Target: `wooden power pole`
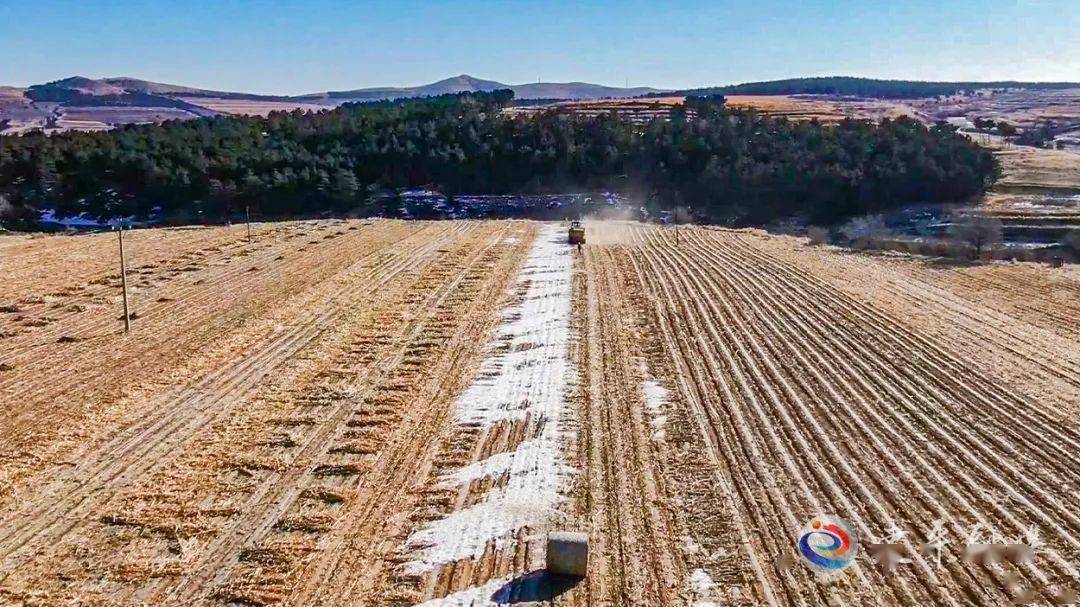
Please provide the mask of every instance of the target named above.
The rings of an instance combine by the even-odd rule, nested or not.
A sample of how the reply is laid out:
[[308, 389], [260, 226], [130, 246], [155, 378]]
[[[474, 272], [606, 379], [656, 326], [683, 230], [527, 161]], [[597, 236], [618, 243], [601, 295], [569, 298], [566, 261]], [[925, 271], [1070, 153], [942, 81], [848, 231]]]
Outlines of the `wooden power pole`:
[[245, 209], [245, 216], [247, 231], [247, 240], [250, 244], [251, 238], [250, 212], [250, 206], [246, 204]]
[[124, 250], [123, 227], [121, 223], [118, 230], [119, 238], [119, 248], [121, 275], [123, 298], [124, 328], [126, 334], [130, 332], [130, 318], [128, 290], [126, 276], [126, 263]]

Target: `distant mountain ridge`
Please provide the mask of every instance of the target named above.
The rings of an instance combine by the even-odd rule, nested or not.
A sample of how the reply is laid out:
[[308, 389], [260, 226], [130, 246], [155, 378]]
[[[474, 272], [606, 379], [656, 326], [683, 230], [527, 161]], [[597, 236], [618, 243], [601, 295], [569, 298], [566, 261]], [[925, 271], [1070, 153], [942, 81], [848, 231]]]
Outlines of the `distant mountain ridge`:
[[485, 92], [504, 89], [511, 89], [519, 100], [587, 100], [611, 97], [632, 97], [660, 93], [660, 89], [648, 87], [620, 88], [581, 82], [509, 85], [463, 74], [435, 82], [413, 87], [379, 87], [322, 92], [293, 96], [267, 95], [213, 90], [144, 80], [131, 77], [113, 77], [97, 79], [75, 76], [24, 88], [0, 86], [0, 132], [21, 132], [36, 128], [59, 131], [70, 129], [91, 130], [108, 129], [127, 124], [182, 120], [224, 114], [249, 114], [264, 115], [272, 111], [313, 110], [335, 107], [343, 103], [389, 100], [468, 92]]
[[650, 87], [613, 87], [581, 82], [559, 83], [531, 83], [515, 85], [506, 84], [495, 81], [485, 80], [463, 74], [429, 84], [413, 87], [381, 87], [329, 92], [293, 97], [297, 101], [317, 101], [323, 99], [342, 101], [368, 101], [399, 98], [432, 96], [452, 93], [486, 91], [509, 89], [514, 91], [516, 99], [566, 99], [570, 100], [593, 99], [608, 97], [632, 97], [663, 92], [662, 90]]
[[78, 76], [26, 87], [26, 96], [32, 100], [92, 102], [96, 98], [122, 98], [126, 95], [138, 94], [171, 98], [184, 97], [211, 97], [229, 99], [267, 101], [290, 101], [333, 105], [350, 101], [363, 101], [432, 96], [453, 93], [511, 89], [519, 99], [591, 99], [607, 97], [630, 97], [663, 92], [653, 87], [614, 87], [581, 82], [557, 83], [533, 83], [510, 85], [463, 74], [428, 84], [411, 87], [376, 87], [337, 91], [328, 91], [294, 96], [257, 94], [211, 90], [149, 81], [128, 77], [116, 77], [97, 79]]
[[129, 77], [121, 77], [97, 79], [76, 76], [59, 80], [27, 87], [24, 92], [28, 98], [35, 101], [72, 100], [93, 104], [103, 98], [121, 97], [132, 95], [144, 95], [167, 98], [188, 97], [208, 97], [237, 98], [257, 100], [289, 100], [288, 96], [272, 96], [209, 90], [177, 85], [153, 82]]
[[512, 85], [463, 74], [431, 83], [410, 87], [377, 87], [321, 92], [292, 96], [221, 91], [150, 81], [129, 77], [91, 78], [76, 76], [24, 88], [0, 86], [0, 132], [16, 133], [43, 127], [46, 131], [109, 129], [128, 124], [181, 120], [225, 114], [265, 115], [272, 111], [319, 110], [350, 102], [364, 102], [510, 89], [518, 100], [548, 101], [719, 94], [732, 95], [790, 95], [795, 94], [894, 99], [946, 96], [977, 89], [1049, 89], [1080, 88], [1080, 83], [1056, 82], [935, 82], [875, 79], [856, 77], [813, 77], [669, 91], [648, 87], [614, 87], [582, 82], [553, 83], [543, 82]]

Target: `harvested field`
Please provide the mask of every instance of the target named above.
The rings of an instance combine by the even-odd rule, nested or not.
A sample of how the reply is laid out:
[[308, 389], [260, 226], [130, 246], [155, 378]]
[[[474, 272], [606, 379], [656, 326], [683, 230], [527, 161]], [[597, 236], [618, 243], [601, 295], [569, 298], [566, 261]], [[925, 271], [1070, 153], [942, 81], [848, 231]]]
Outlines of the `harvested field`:
[[[1076, 502], [1076, 407], [1080, 400], [1076, 338], [1028, 329], [1025, 317], [986, 309], [982, 303], [954, 297], [897, 299], [873, 267], [862, 275], [804, 264], [802, 251], [775, 247], [775, 239], [704, 229], [686, 230], [682, 247], [673, 246], [672, 231], [641, 227], [630, 242], [611, 251], [590, 247], [587, 261], [621, 264], [615, 288], [600, 290], [599, 299], [636, 298], [647, 330], [626, 331], [641, 336], [649, 370], [671, 394], [664, 411], [667, 445], [677, 445], [666, 475], [671, 498], [648, 502], [681, 505], [667, 510], [687, 520], [684, 570], [703, 571], [710, 584], [689, 584], [695, 599], [728, 604], [1010, 604], [1013, 599], [1005, 589], [1018, 584], [1044, 601], [1077, 584]], [[786, 569], [778, 565], [792, 555], [793, 531], [817, 512], [834, 512], [851, 523], [859, 537], [886, 539], [896, 528], [911, 532], [898, 542], [911, 562], [887, 577], [867, 558], [832, 585], [819, 583], [803, 568]], [[1036, 530], [1042, 542], [1031, 565], [986, 567], [962, 562], [962, 547], [976, 524], [1012, 539]], [[633, 558], [610, 564], [623, 580], [644, 579], [665, 569]], [[917, 551], [939, 521], [950, 542], [940, 564]], [[658, 593], [663, 584], [643, 584], [629, 596], [648, 596], [637, 605], [667, 600]], [[1016, 371], [1008, 376], [991, 375], [1000, 357]], [[945, 333], [941, 327], [956, 322], [969, 334]], [[1076, 290], [1075, 276], [1068, 274], [1059, 288]], [[1000, 286], [983, 290], [982, 300], [1011, 287]], [[1028, 350], [1020, 350], [1009, 338], [1026, 340]], [[1045, 346], [1045, 359], [1028, 356]], [[994, 318], [983, 325], [971, 313]], [[1051, 303], [1030, 292], [1029, 301]], [[1025, 371], [1041, 381], [1025, 382]], [[629, 369], [638, 363], [620, 356]], [[714, 477], [702, 480], [703, 467]]]
[[221, 113], [239, 115], [265, 116], [275, 111], [291, 112], [296, 110], [316, 112], [335, 108], [334, 104], [318, 104], [287, 101], [272, 101], [245, 99], [234, 99], [210, 97], [180, 97], [183, 101]]
[[[894, 119], [903, 116], [922, 118], [922, 113], [911, 106], [897, 101], [870, 99], [836, 98], [827, 96], [804, 95], [729, 95], [726, 104], [732, 108], [756, 110], [760, 113], [792, 120], [816, 120], [827, 123], [836, 123], [846, 117], [879, 121], [884, 118]], [[684, 97], [668, 97], [575, 101], [541, 105], [506, 108], [505, 112], [516, 115], [528, 115], [542, 110], [555, 109], [591, 116], [614, 112], [642, 123], [657, 118], [667, 118], [672, 108], [682, 105]]]
[[1062, 126], [1077, 124], [1080, 119], [1080, 88], [1052, 90], [985, 90], [973, 95], [957, 95], [945, 97], [912, 100], [908, 103], [924, 112], [930, 122], [950, 117], [965, 116], [972, 120], [976, 117], [997, 120], [1003, 120], [1024, 129], [1049, 121]]
[[1017, 146], [995, 152], [1003, 165], [1003, 179], [996, 184], [995, 189], [1004, 192], [1018, 192], [1033, 191], [1037, 192], [1056, 191], [1072, 194], [1080, 194], [1080, 154], [1061, 150], [1054, 150]]
[[1080, 154], [1066, 151], [1007, 145], [1000, 146], [994, 153], [1002, 164], [1003, 176], [996, 183], [992, 191], [983, 196], [975, 211], [1000, 220], [1008, 236], [1018, 241], [1041, 242], [1055, 242], [1064, 240], [1069, 232], [1080, 232]]
[[[250, 242], [242, 228], [136, 230], [125, 239], [135, 315], [132, 335], [122, 334], [114, 234], [0, 238], [0, 605], [480, 605], [539, 601], [562, 605], [1010, 605], [1025, 592], [1045, 605], [1077, 589], [1080, 377], [1080, 273], [1025, 264], [945, 267], [901, 256], [851, 253], [757, 232], [684, 227], [677, 247], [670, 227], [594, 221], [581, 252], [565, 244], [564, 226], [520, 221], [327, 221], [257, 224]], [[862, 544], [854, 566], [826, 582], [796, 557], [797, 531], [819, 512], [843, 517]], [[587, 531], [591, 541], [589, 575], [579, 582], [543, 574], [544, 533], [555, 528]], [[1033, 560], [1023, 564], [965, 562], [965, 543], [1029, 540], [1038, 535]], [[873, 543], [892, 543], [907, 561], [890, 574], [872, 558]], [[919, 551], [920, 543], [943, 543], [939, 552]]]
[[764, 114], [787, 117], [793, 120], [804, 120], [817, 119], [824, 122], [834, 122], [840, 120], [843, 116], [837, 105], [829, 101], [816, 99], [811, 97], [801, 97], [778, 95], [774, 96], [758, 95], [733, 95], [727, 97], [727, 104], [736, 108], [754, 109]]

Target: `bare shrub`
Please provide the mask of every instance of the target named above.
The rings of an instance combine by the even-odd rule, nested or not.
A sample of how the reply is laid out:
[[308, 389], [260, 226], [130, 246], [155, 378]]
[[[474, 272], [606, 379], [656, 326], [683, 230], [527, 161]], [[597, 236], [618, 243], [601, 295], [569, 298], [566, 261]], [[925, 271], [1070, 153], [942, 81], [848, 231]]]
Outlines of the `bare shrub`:
[[875, 247], [880, 241], [888, 235], [889, 231], [882, 216], [878, 215], [854, 217], [840, 228], [840, 232], [853, 248], [862, 249]]
[[1001, 222], [997, 219], [975, 214], [964, 214], [954, 218], [949, 230], [952, 237], [956, 242], [967, 245], [973, 249], [975, 258], [981, 258], [983, 253], [984, 249], [1000, 244], [1003, 240], [1003, 231]]
[[830, 232], [827, 228], [819, 226], [811, 226], [807, 231], [807, 235], [809, 240], [809, 244], [814, 245], [819, 245], [828, 243], [830, 238]]
[[0, 194], [0, 228], [4, 225], [6, 220], [12, 217], [14, 213], [14, 208], [4, 195]]
[[1061, 246], [1064, 251], [1071, 256], [1073, 260], [1080, 260], [1080, 230], [1073, 229], [1068, 232], [1061, 241]]

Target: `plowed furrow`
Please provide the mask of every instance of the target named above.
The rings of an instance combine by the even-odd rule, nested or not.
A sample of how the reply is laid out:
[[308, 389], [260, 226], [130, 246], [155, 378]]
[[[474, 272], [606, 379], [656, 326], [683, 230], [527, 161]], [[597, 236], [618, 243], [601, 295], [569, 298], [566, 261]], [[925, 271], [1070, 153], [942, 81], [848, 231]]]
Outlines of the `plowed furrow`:
[[630, 314], [617, 283], [615, 260], [607, 253], [594, 253], [592, 248], [584, 258], [585, 290], [577, 296], [585, 298], [586, 339], [584, 344], [585, 416], [582, 430], [583, 470], [587, 493], [583, 512], [592, 522], [591, 536], [597, 539], [597, 556], [588, 605], [677, 604], [674, 588], [686, 585], [687, 572], [673, 541], [677, 535], [669, 514], [661, 507], [669, 501], [664, 493], [660, 456], [651, 446], [640, 387], [644, 378], [634, 371], [636, 358], [625, 330]]
[[[1011, 426], [1013, 431], [1029, 430], [1029, 424], [1068, 447], [1067, 454], [1074, 462], [1080, 463], [1080, 440], [1073, 429], [1056, 424], [1047, 424], [1046, 420], [1066, 420], [1057, 402], [1043, 402], [1038, 399], [1024, 397], [1007, 384], [993, 381], [970, 364], [962, 363], [956, 356], [946, 355], [940, 345], [908, 328], [904, 323], [884, 312], [865, 305], [850, 307], [851, 298], [840, 290], [823, 279], [810, 273], [798, 270], [793, 264], [786, 264], [744, 242], [738, 236], [728, 240], [729, 246], [738, 246], [738, 254], [750, 260], [764, 260], [793, 281], [820, 289], [823, 295], [835, 301], [842, 302], [842, 307], [854, 318], [870, 318], [870, 326], [885, 325], [896, 340], [906, 344], [916, 344], [925, 357], [925, 363], [939, 367], [942, 372], [933, 374], [935, 380], [950, 382], [959, 390], [984, 400], [987, 407], [1007, 407], [1003, 409], [993, 408], [994, 415], [1006, 415], [1020, 423]], [[1072, 390], [1064, 395], [1067, 404], [1080, 398], [1080, 394]], [[957, 377], [970, 378], [975, 381], [957, 382]], [[1039, 439], [1033, 432], [1030, 437]], [[993, 386], [992, 391], [985, 386]]]
[[[736, 239], [727, 244], [738, 247], [738, 255], [745, 256], [748, 260], [763, 259], [796, 284], [808, 285], [820, 290], [823, 296], [840, 304], [835, 307], [854, 319], [869, 319], [868, 327], [887, 326], [887, 332], [877, 331], [867, 334], [868, 339], [877, 339], [885, 334], [885, 339], [918, 349], [921, 363], [932, 366], [935, 372], [926, 376], [980, 402], [995, 415], [1004, 415], [1015, 421], [1009, 428], [1014, 432], [1028, 432], [1023, 439], [1041, 440], [1039, 436], [1048, 436], [1065, 448], [1057, 452], [1076, 463], [1080, 463], [1080, 457], [1075, 455], [1080, 449], [1080, 443], [1071, 428], [1046, 420], [1064, 421], [1061, 411], [1054, 402], [1041, 402], [1015, 392], [1007, 385], [992, 380], [954, 356], [945, 354], [941, 347], [925, 337], [907, 328], [904, 323], [870, 306], [862, 305], [853, 306], [853, 301], [850, 297], [816, 276], [803, 272], [770, 257]], [[956, 378], [970, 378], [975, 381], [960, 381]], [[1067, 399], [1075, 398], [1077, 394], [1068, 394]]]
[[[969, 460], [974, 469], [983, 473], [983, 477], [979, 481], [974, 481], [961, 471], [956, 472], [960, 478], [968, 478], [967, 482], [960, 485], [970, 487], [978, 501], [985, 502], [991, 504], [991, 508], [1003, 516], [1003, 521], [1009, 523], [1015, 529], [1022, 527], [1016, 518], [995, 505], [996, 500], [986, 493], [986, 484], [996, 485], [1004, 490], [1015, 481], [1003, 482], [998, 475], [987, 470], [979, 460]], [[1057, 517], [1063, 517], [1065, 522], [1069, 522], [1072, 516], [1068, 509], [1059, 506], [1055, 499], [1048, 497], [1055, 492], [1047, 489], [1061, 484], [1061, 478], [1055, 478], [1051, 477], [1046, 484], [1041, 487], [1030, 487], [1031, 495], [1038, 501], [1043, 502], [1042, 508], [1051, 508]], [[1042, 523], [1055, 531], [1055, 535], [1065, 538], [1066, 544], [1072, 543], [1068, 535], [1057, 523], [1055, 518], [1044, 515], [1040, 509], [1020, 498], [1022, 503], [1027, 503], [1022, 512], [1026, 515], [1032, 514], [1041, 518]], [[867, 350], [852, 353], [846, 358], [857, 363], [861, 361], [874, 358], [874, 349], [867, 349], [866, 340], [854, 340], [853, 347], [861, 347]], [[932, 421], [924, 421], [921, 432], [939, 433], [940, 440], [945, 443], [949, 443], [952, 435], [943, 433], [939, 428], [943, 420], [937, 419]], [[908, 388], [907, 392], [896, 402], [903, 403], [913, 401], [918, 402], [927, 390], [924, 386]], [[800, 293], [800, 309], [806, 309], [816, 301], [813, 293]], [[950, 425], [954, 435], [963, 435], [967, 430], [952, 423], [950, 418], [943, 421]], [[1050, 552], [1051, 559], [1063, 568], [1057, 569], [1067, 575], [1070, 567]], [[928, 410], [940, 410], [946, 406], [947, 401], [940, 401], [936, 404], [928, 406]], [[877, 388], [878, 393], [889, 392], [892, 383], [884, 383]], [[1004, 461], [995, 466], [1002, 466], [1007, 470], [1011, 469], [1010, 462]], [[881, 365], [878, 370], [890, 368], [890, 363], [881, 360]], [[967, 455], [967, 448], [957, 448], [953, 457], [958, 453]], [[894, 380], [903, 386], [905, 379], [895, 375]], [[977, 449], [981, 442], [971, 442], [968, 447]], [[820, 326], [827, 326], [828, 320], [818, 319]], [[866, 377], [874, 377], [877, 373], [867, 370]], [[1023, 476], [1014, 471], [1016, 481], [1021, 480]], [[988, 457], [993, 461], [995, 457], [992, 452]], [[745, 258], [737, 257], [741, 262]], [[950, 483], [945, 487], [952, 488]], [[1029, 469], [1024, 472], [1030, 474]]]
[[[795, 489], [802, 498], [800, 511], [789, 513], [788, 529], [799, 528], [798, 519], [807, 519], [816, 513], [836, 510], [850, 519], [854, 513], [844, 491], [831, 479], [848, 477], [830, 469], [843, 460], [833, 457], [818, 457], [807, 441], [789, 421], [784, 407], [769, 407], [783, 402], [762, 368], [765, 363], [751, 353], [745, 340], [734, 334], [730, 322], [724, 322], [724, 314], [713, 305], [715, 294], [710, 294], [701, 285], [698, 269], [669, 255], [668, 247], [651, 247], [665, 265], [669, 280], [683, 282], [688, 297], [695, 302], [704, 328], [712, 343], [720, 346], [720, 354], [726, 361], [729, 372], [736, 380], [746, 410], [730, 409], [738, 417], [738, 425], [759, 430], [757, 441], [766, 446], [764, 460], [778, 463], [787, 482], [781, 483]], [[894, 592], [911, 600], [918, 600], [904, 578], [889, 579]], [[856, 568], [860, 588], [851, 590], [877, 594], [879, 586], [870, 582], [866, 573]], [[784, 422], [778, 427], [768, 421], [778, 419]], [[825, 508], [822, 503], [831, 503], [833, 508]], [[863, 527], [863, 533], [869, 533], [869, 527]], [[674, 275], [672, 268], [677, 268], [680, 272]], [[794, 502], [795, 494], [787, 500]], [[846, 503], [847, 508], [836, 508]]]
[[[810, 333], [806, 328], [799, 332], [789, 332], [789, 337], [786, 339], [775, 339], [775, 334], [770, 342], [778, 344], [797, 343], [804, 341], [800, 333]], [[741, 272], [734, 263], [731, 265], [723, 265], [710, 274], [710, 276], [732, 276], [739, 275]], [[792, 304], [777, 299], [771, 298], [761, 303], [761, 309], [778, 310], [782, 310], [785, 305], [789, 306]], [[818, 375], [819, 389], [831, 391], [830, 382], [834, 382], [838, 380], [844, 381], [843, 374], [836, 372], [830, 374], [829, 382], [819, 376]], [[807, 346], [805, 351], [810, 353], [823, 352], [832, 352], [835, 348], [835, 344], [816, 343], [810, 346]], [[853, 418], [849, 415], [837, 416], [828, 414], [828, 409], [822, 409], [816, 415], [835, 419], [840, 423]], [[871, 397], [875, 392], [880, 394], [883, 388], [875, 386], [868, 393], [865, 397], [856, 394], [855, 397], [859, 399], [860, 404], [865, 402], [866, 397]], [[853, 353], [841, 350], [843, 356], [849, 360], [859, 360], [865, 355], [862, 353]], [[780, 360], [793, 355], [799, 358], [805, 359], [798, 350], [793, 350], [778, 356]], [[949, 521], [952, 518], [946, 512], [937, 512], [938, 516], [932, 518]], [[903, 515], [904, 520], [913, 521], [920, 520], [920, 516], [912, 516], [909, 511]], [[891, 502], [897, 504], [893, 496], [887, 494], [878, 496], [874, 499], [883, 499]], [[853, 431], [845, 436], [853, 436], [857, 434], [862, 434], [862, 425], [853, 427]], [[815, 366], [808, 364], [805, 368], [806, 373], [816, 374]], [[914, 488], [919, 494], [925, 494], [927, 491], [917, 484]], [[947, 489], [951, 489], [951, 485], [944, 480], [939, 478], [941, 485]], [[772, 325], [770, 317], [761, 316], [761, 322]], [[861, 370], [860, 373], [866, 376], [873, 377], [873, 372], [869, 370]], [[800, 310], [805, 310], [807, 299], [801, 299]], [[738, 289], [737, 283], [731, 283], [726, 287], [729, 289]], [[936, 468], [929, 468], [926, 472], [932, 475], [936, 474]], [[807, 418], [804, 423], [813, 426], [812, 418]], [[892, 517], [883, 520], [892, 524], [896, 524]], [[760, 284], [763, 280], [760, 274], [754, 276]], [[965, 499], [959, 498], [958, 503], [968, 505]], [[955, 525], [954, 530], [959, 533], [961, 529], [959, 525]], [[868, 465], [866, 469], [873, 471], [873, 465]], [[834, 402], [844, 402], [838, 396]], [[905, 445], [910, 444], [909, 440], [899, 444]], [[827, 326], [819, 320], [818, 326]], [[979, 584], [985, 587], [985, 581], [980, 581]], [[861, 378], [862, 375], [855, 374], [855, 378]], [[840, 364], [846, 366], [841, 357]], [[872, 440], [877, 441], [877, 437], [871, 436]], [[792, 318], [798, 319], [798, 312]], [[965, 577], [965, 573], [963, 571], [960, 578]], [[899, 471], [903, 472], [904, 468], [900, 466]], [[978, 587], [970, 589], [977, 592]], [[883, 454], [888, 454], [888, 451], [882, 451]], [[866, 428], [872, 428], [869, 424]], [[919, 459], [917, 453], [915, 459]], [[784, 317], [778, 316], [781, 320]], [[711, 257], [711, 259], [716, 259], [716, 257]], [[906, 509], [901, 507], [901, 511]], [[982, 522], [987, 522], [984, 518]], [[823, 431], [819, 434], [825, 434]], [[985, 495], [979, 497], [985, 498]], [[820, 361], [821, 357], [817, 357]], [[849, 472], [849, 476], [853, 473]], [[905, 503], [901, 502], [901, 506]], [[823, 367], [827, 369], [830, 367]]]
[[[794, 585], [789, 585], [784, 574], [775, 568], [775, 563], [791, 549], [789, 543], [760, 530], [797, 528], [801, 524], [791, 508], [798, 500], [785, 494], [790, 490], [777, 480], [772, 457], [767, 457], [757, 438], [749, 434], [750, 428], [740, 411], [717, 408], [732, 406], [739, 400], [728, 381], [726, 368], [719, 365], [709, 343], [705, 339], [706, 332], [683, 286], [663, 272], [650, 249], [644, 253], [640, 266], [644, 281], [663, 302], [657, 304], [662, 327], [667, 333], [667, 345], [678, 367], [687, 371], [684, 375], [692, 379], [692, 389], [683, 391], [683, 396], [691, 404], [706, 443], [718, 447], [719, 454], [715, 455], [719, 477], [730, 482], [741, 497], [737, 504], [745, 521], [742, 525], [748, 548], [748, 557], [757, 576], [762, 597], [771, 604], [785, 604], [809, 600], [813, 604], [826, 604], [825, 598], [816, 592], [806, 596]], [[809, 579], [796, 573], [804, 583]]]
[[[642, 280], [654, 294], [657, 318], [686, 380], [682, 388], [721, 467], [729, 467], [741, 514], [751, 521], [780, 516], [778, 523], [758, 523], [755, 529], [779, 529], [782, 536], [749, 538], [770, 559], [785, 554], [783, 528], [793, 529], [823, 503], [857, 525], [861, 537], [879, 537], [896, 526], [913, 532], [908, 549], [913, 576], [853, 571], [851, 594], [884, 592], [875, 601], [956, 604], [974, 600], [1004, 605], [1013, 599], [1004, 589], [1017, 581], [1049, 601], [1057, 588], [1075, 581], [1076, 529], [1074, 493], [1060, 490], [1076, 483], [1072, 428], [1058, 424], [1022, 397], [989, 383], [974, 383], [961, 362], [898, 323], [740, 242], [737, 237], [688, 229], [679, 248], [663, 232], [644, 229], [647, 246], [629, 249]], [[1043, 533], [1038, 562], [1010, 569], [980, 567], [953, 560], [939, 566], [916, 551], [915, 540], [926, 541], [924, 521], [940, 521], [955, 538], [965, 535], [975, 524], [1021, 538], [1033, 521]], [[754, 567], [765, 590], [799, 601], [821, 595], [789, 585], [791, 571], [773, 579], [767, 568]], [[714, 414], [705, 382], [717, 384], [724, 414]], [[985, 411], [994, 417], [975, 423], [965, 411]], [[794, 487], [777, 494], [775, 487]]]

